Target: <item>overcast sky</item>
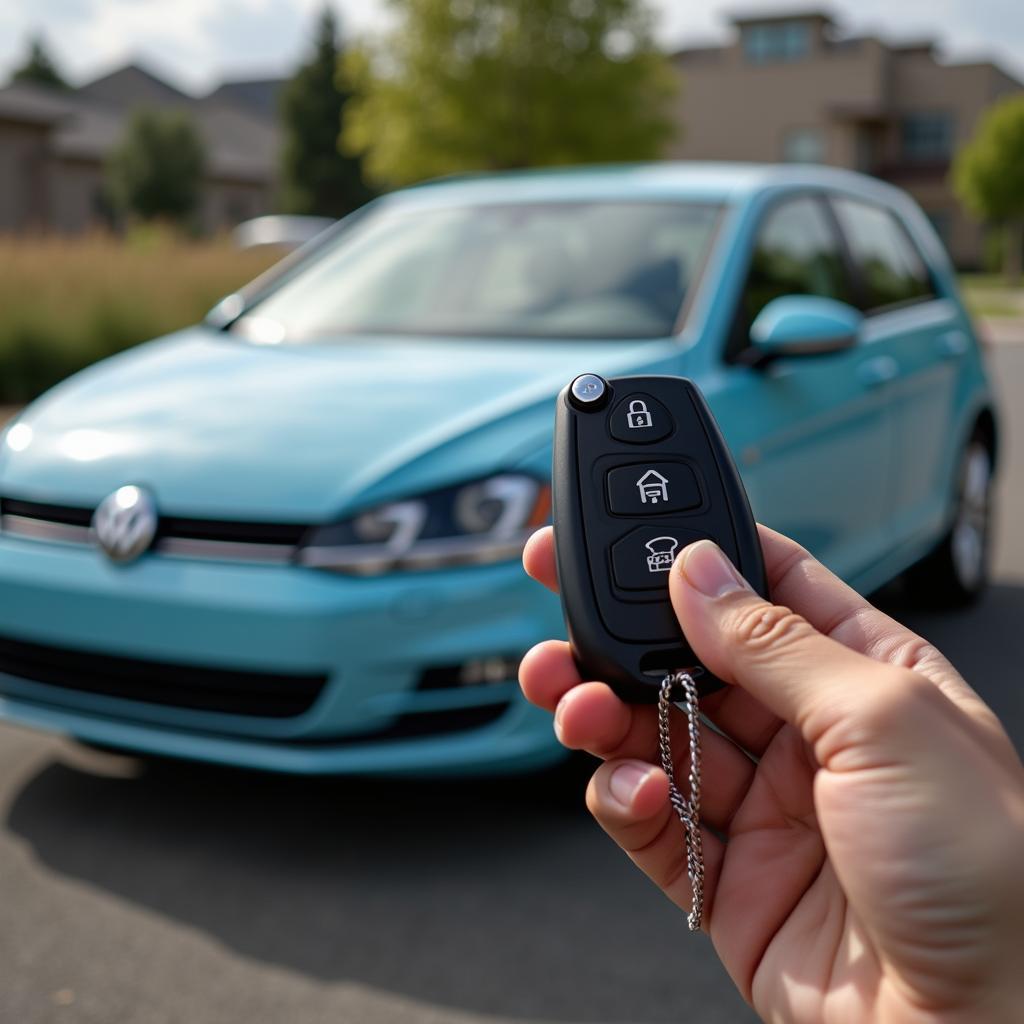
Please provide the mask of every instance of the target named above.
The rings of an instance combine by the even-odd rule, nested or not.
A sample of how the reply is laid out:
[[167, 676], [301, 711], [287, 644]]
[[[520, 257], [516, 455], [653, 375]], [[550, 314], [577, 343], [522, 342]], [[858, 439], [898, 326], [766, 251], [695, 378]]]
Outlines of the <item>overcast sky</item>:
[[[324, 0], [33, 0], [0, 0], [0, 82], [22, 58], [29, 33], [41, 30], [65, 74], [78, 83], [134, 58], [181, 86], [200, 92], [223, 78], [281, 74], [293, 66], [307, 44], [314, 16]], [[838, 0], [829, 6], [849, 32], [874, 32], [891, 39], [938, 37], [943, 53], [953, 59], [994, 58], [1024, 79], [1024, 0]], [[714, 42], [725, 36], [728, 12], [804, 8], [818, 5], [776, 0], [648, 0], [659, 13], [659, 34], [665, 45]], [[347, 32], [358, 33], [379, 29], [383, 23], [384, 0], [330, 0], [342, 16]]]

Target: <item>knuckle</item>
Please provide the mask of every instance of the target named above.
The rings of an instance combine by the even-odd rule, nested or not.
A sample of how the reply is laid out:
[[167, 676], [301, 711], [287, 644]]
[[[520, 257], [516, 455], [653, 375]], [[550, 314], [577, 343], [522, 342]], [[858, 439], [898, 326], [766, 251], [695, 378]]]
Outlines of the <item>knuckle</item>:
[[810, 627], [802, 617], [785, 606], [759, 603], [738, 608], [726, 626], [726, 633], [733, 643], [752, 653], [771, 650], [775, 652], [806, 635]]
[[893, 668], [879, 678], [877, 685], [866, 687], [858, 699], [856, 707], [851, 717], [853, 729], [861, 741], [890, 736], [920, 722], [922, 717], [934, 703], [939, 694], [935, 687], [923, 677], [907, 669]]
[[938, 699], [945, 700], [930, 682], [916, 673], [900, 667], [881, 665], [855, 694], [851, 692], [845, 706], [839, 707], [828, 701], [818, 706], [808, 715], [805, 728], [811, 739], [818, 762], [838, 771], [874, 766], [882, 751], [888, 758], [904, 750], [907, 740], [933, 724]]
[[906, 641], [898, 651], [894, 662], [900, 666], [913, 670], [923, 664], [929, 664], [941, 658], [940, 653], [931, 643], [920, 637], [914, 636]]

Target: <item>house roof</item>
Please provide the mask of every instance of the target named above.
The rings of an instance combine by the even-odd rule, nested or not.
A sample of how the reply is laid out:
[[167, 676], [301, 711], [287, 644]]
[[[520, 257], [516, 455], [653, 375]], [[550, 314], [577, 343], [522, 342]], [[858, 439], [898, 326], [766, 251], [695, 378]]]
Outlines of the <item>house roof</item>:
[[247, 111], [221, 104], [201, 103], [193, 112], [206, 147], [210, 171], [217, 177], [247, 180], [271, 179], [276, 176], [281, 133], [275, 123], [253, 115]]
[[[949, 61], [940, 58], [940, 45], [937, 40], [928, 37], [910, 38], [902, 40], [888, 40], [872, 35], [837, 35], [830, 32], [825, 43], [833, 52], [848, 49], [869, 42], [877, 43], [895, 57], [923, 56], [932, 58], [943, 68], [987, 67], [1002, 78], [1009, 88], [1024, 88], [1024, 80], [991, 60], [965, 61]], [[729, 18], [730, 24], [740, 29], [752, 25], [792, 21], [815, 21], [833, 30], [839, 27], [834, 16], [825, 9], [810, 8], [782, 11], [734, 15]], [[720, 59], [730, 48], [730, 44], [699, 42], [677, 48], [669, 56], [678, 63], [687, 65]]]
[[281, 92], [287, 79], [277, 78], [227, 81], [218, 86], [205, 97], [207, 102], [225, 103], [246, 110], [250, 113], [271, 120], [276, 119]]
[[825, 9], [813, 7], [771, 11], [751, 11], [734, 13], [728, 17], [731, 23], [738, 26], [787, 21], [813, 21], [831, 25], [835, 23], [835, 17], [831, 12]]
[[76, 94], [86, 99], [117, 107], [182, 105], [194, 102], [194, 98], [183, 92], [138, 64], [132, 63], [97, 78], [76, 89]]
[[138, 65], [129, 65], [73, 90], [57, 90], [33, 83], [20, 82], [0, 90], [0, 120], [37, 125], [49, 130], [50, 150], [57, 158], [103, 162], [118, 143], [133, 112], [142, 107], [181, 110], [193, 118], [204, 142], [208, 176], [214, 179], [271, 183], [276, 177], [281, 135], [275, 117], [266, 117], [249, 107], [233, 102], [231, 92], [200, 98], [186, 94]]
[[0, 120], [14, 121], [22, 123], [42, 125], [52, 125], [69, 115], [73, 108], [67, 92], [36, 84], [22, 81], [13, 84], [0, 90]]
[[119, 142], [123, 131], [124, 120], [113, 113], [82, 105], [69, 117], [56, 126], [52, 135], [51, 148], [52, 153], [61, 158], [102, 162]]

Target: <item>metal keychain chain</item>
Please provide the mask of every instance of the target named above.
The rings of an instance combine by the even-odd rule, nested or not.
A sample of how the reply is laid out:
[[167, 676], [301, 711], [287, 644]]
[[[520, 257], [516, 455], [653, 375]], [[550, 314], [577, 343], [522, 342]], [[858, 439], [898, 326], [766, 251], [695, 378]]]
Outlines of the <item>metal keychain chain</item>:
[[[679, 671], [666, 676], [661, 684], [658, 705], [658, 729], [661, 766], [668, 777], [670, 801], [684, 828], [687, 868], [692, 890], [692, 909], [688, 916], [688, 924], [691, 931], [700, 931], [703, 912], [704, 882], [704, 864], [700, 823], [701, 770], [700, 729], [697, 686], [689, 672]], [[687, 717], [689, 744], [689, 799], [683, 796], [675, 781], [675, 768], [672, 755], [670, 733], [670, 714], [674, 692], [681, 688], [685, 697], [680, 703]]]

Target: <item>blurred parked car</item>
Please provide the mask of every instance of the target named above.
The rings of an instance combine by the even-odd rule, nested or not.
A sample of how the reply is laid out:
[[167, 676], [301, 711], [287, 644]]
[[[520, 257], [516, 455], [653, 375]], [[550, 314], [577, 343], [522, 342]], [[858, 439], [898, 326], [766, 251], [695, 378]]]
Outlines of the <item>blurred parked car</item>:
[[553, 397], [575, 374], [687, 374], [703, 387], [739, 462], [759, 519], [801, 540], [855, 586], [867, 592], [903, 572], [934, 599], [969, 601], [985, 583], [990, 485], [997, 446], [992, 397], [946, 255], [923, 214], [903, 192], [855, 174], [813, 167], [660, 165], [449, 179], [378, 199], [215, 311], [211, 321], [114, 357], [66, 381], [25, 410], [0, 444], [0, 716], [119, 748], [294, 772], [446, 772], [529, 769], [558, 757], [548, 717], [520, 700], [513, 678], [526, 648], [563, 630], [557, 601], [523, 576], [518, 557], [527, 534], [547, 520]]
[[245, 249], [267, 246], [276, 246], [285, 249], [295, 249], [309, 242], [335, 223], [331, 218], [300, 215], [267, 215], [246, 221], [236, 226], [231, 234], [237, 248]]

